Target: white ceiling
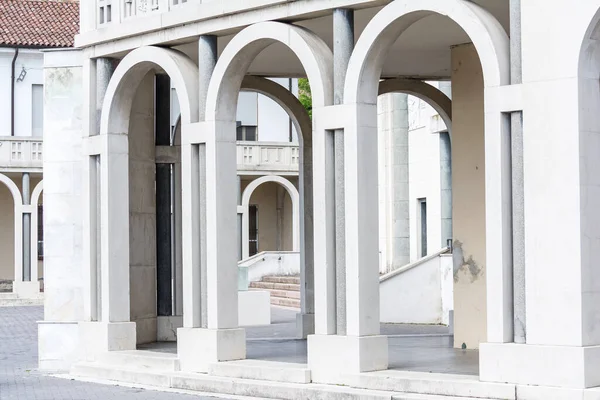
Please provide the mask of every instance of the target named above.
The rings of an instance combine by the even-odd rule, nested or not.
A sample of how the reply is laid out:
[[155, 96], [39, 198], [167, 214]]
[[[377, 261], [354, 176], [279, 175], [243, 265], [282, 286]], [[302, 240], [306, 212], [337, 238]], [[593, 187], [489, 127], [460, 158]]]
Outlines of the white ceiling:
[[[417, 22], [401, 35], [394, 45], [384, 65], [383, 72], [383, 77], [392, 77], [401, 76], [444, 79], [450, 77], [450, 46], [471, 42], [469, 38], [461, 28], [448, 18], [440, 15], [432, 15]], [[274, 44], [265, 49], [256, 59], [251, 66], [249, 73], [264, 76], [303, 76], [304, 72], [297, 58], [286, 46], [279, 44]], [[331, 15], [295, 22], [317, 33], [332, 48], [332, 19]], [[507, 31], [509, 22], [509, 0], [476, 0], [475, 2], [494, 14]], [[358, 38], [366, 25], [380, 8], [369, 8], [355, 11], [355, 37]], [[197, 52], [194, 43], [176, 47], [193, 58], [197, 59]], [[219, 53], [233, 36], [224, 36], [219, 38]]]

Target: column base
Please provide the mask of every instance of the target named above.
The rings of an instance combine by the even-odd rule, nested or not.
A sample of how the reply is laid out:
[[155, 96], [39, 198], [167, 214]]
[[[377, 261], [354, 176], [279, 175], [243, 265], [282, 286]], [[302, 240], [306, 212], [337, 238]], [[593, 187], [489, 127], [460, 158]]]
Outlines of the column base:
[[301, 339], [306, 339], [309, 335], [313, 335], [315, 332], [314, 314], [310, 314], [298, 313], [296, 316], [296, 323], [297, 337]]
[[365, 336], [361, 337], [332, 335], [308, 335], [308, 365], [312, 375], [313, 383], [337, 383], [345, 375], [371, 371], [384, 370], [388, 368], [388, 341], [387, 336]]
[[79, 322], [79, 339], [80, 359], [86, 361], [95, 361], [99, 355], [111, 351], [136, 350], [136, 326], [135, 322]]
[[480, 381], [559, 387], [581, 389], [594, 387], [600, 385], [600, 346], [579, 347], [571, 346], [551, 346], [505, 343], [482, 343], [479, 350], [480, 364]]
[[37, 299], [41, 297], [40, 289], [40, 285], [39, 281], [13, 281], [13, 290], [12, 288], [13, 293], [17, 295], [18, 298], [25, 299]]
[[179, 328], [177, 331], [177, 350], [181, 371], [192, 372], [208, 372], [209, 365], [217, 362], [238, 360], [245, 359], [246, 355], [246, 338], [244, 329], [214, 329], [192, 328]]
[[175, 342], [177, 339], [177, 330], [183, 326], [183, 316], [157, 316], [157, 341]]
[[38, 321], [38, 366], [40, 370], [51, 371], [68, 371], [74, 363], [78, 360], [79, 350], [79, 331], [78, 322], [42, 321]]

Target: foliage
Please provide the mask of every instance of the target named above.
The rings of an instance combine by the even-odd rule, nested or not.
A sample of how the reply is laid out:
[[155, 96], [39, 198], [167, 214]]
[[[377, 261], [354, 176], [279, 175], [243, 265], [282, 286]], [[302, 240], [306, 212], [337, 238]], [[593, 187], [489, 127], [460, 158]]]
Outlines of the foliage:
[[299, 100], [307, 111], [310, 117], [312, 118], [312, 97], [310, 85], [309, 80], [305, 78], [301, 78], [298, 80], [299, 96]]

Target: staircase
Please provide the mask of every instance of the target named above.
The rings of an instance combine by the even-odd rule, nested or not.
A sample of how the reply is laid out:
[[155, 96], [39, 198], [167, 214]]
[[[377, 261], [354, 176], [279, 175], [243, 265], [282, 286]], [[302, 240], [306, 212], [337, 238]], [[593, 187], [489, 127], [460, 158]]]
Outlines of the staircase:
[[268, 290], [270, 293], [270, 301], [272, 305], [282, 306], [287, 307], [300, 309], [301, 305], [300, 300], [301, 296], [300, 289], [300, 278], [297, 276], [265, 276], [259, 281], [250, 283], [249, 288], [251, 290]]

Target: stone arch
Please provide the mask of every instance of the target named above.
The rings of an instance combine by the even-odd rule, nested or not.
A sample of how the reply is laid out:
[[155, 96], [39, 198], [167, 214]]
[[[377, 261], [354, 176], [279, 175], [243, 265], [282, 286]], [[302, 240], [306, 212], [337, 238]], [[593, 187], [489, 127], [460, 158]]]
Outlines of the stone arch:
[[[132, 295], [129, 290], [118, 290], [114, 287], [124, 287], [125, 282], [130, 283], [130, 253], [131, 243], [130, 232], [129, 169], [129, 139], [130, 118], [135, 107], [134, 102], [143, 81], [147, 78], [149, 73], [166, 73], [170, 78], [179, 98], [183, 126], [189, 125], [199, 121], [198, 88], [198, 67], [191, 59], [182, 53], [166, 48], [148, 46], [133, 50], [124, 57], [116, 68], [108, 85], [103, 102], [100, 123], [100, 134], [103, 146], [96, 150], [100, 157], [100, 181], [102, 188], [99, 199], [101, 212], [97, 226], [86, 239], [93, 243], [100, 237], [101, 265], [99, 269], [103, 282], [101, 289], [104, 300], [100, 303], [102, 320], [112, 322], [131, 322], [131, 304]], [[135, 324], [130, 323], [127, 334], [135, 337]], [[86, 212], [91, 214], [92, 201], [87, 206]], [[90, 292], [93, 299], [96, 288], [91, 288]], [[91, 275], [95, 273], [92, 267]]]
[[294, 185], [287, 179], [276, 175], [267, 175], [254, 180], [246, 187], [242, 195], [242, 208], [243, 212], [242, 217], [242, 259], [249, 258], [249, 231], [249, 221], [248, 210], [251, 197], [254, 191], [261, 185], [268, 182], [274, 182], [279, 184], [284, 187], [290, 196], [292, 201], [293, 251], [300, 251], [300, 230], [299, 226], [300, 202], [300, 196], [298, 191]]
[[277, 22], [261, 22], [246, 28], [237, 34], [225, 48], [216, 65], [208, 89], [206, 107], [206, 119], [216, 121], [229, 121], [235, 113], [235, 107], [238, 94], [247, 71], [253, 61], [260, 52], [270, 45], [277, 42], [284, 44], [296, 55], [302, 64], [311, 83], [314, 108], [333, 104], [333, 80], [332, 67], [333, 59], [331, 51], [325, 42], [315, 34], [301, 27]]
[[31, 245], [30, 249], [31, 259], [31, 280], [35, 282], [38, 278], [38, 268], [37, 266], [39, 253], [38, 252], [38, 228], [37, 230], [39, 216], [38, 209], [38, 205], [40, 197], [43, 191], [43, 180], [41, 180], [35, 187], [31, 195]]
[[[369, 266], [378, 265], [378, 247], [376, 241], [368, 239], [367, 232], [378, 231], [377, 199], [360, 193], [377, 193], [377, 182], [370, 178], [377, 175], [377, 148], [371, 139], [376, 133], [375, 117], [379, 82], [383, 64], [391, 47], [400, 35], [416, 22], [430, 15], [438, 14], [448, 17], [464, 30], [473, 42], [481, 63], [486, 97], [493, 92], [486, 90], [509, 84], [509, 42], [507, 34], [494, 16], [476, 4], [459, 0], [426, 0], [417, 2], [391, 2], [373, 17], [359, 38], [349, 62], [344, 89], [344, 101], [348, 113], [357, 116], [348, 119], [344, 127], [345, 147], [346, 277], [348, 286], [359, 285], [356, 289], [364, 293], [377, 293], [378, 273]], [[509, 289], [512, 266], [512, 217], [510, 203], [510, 166], [505, 162], [508, 148], [502, 140], [506, 137], [500, 111], [493, 109], [493, 103], [485, 100], [485, 181], [486, 221], [485, 230], [487, 237], [499, 239], [501, 243], [486, 242], [486, 260], [487, 298], [492, 300], [488, 306], [488, 339], [502, 340], [512, 332], [512, 293]], [[378, 319], [379, 309], [377, 305], [355, 305], [347, 310], [347, 333], [352, 336], [377, 335], [379, 331]]]
[[447, 16], [460, 26], [472, 40], [478, 52], [484, 73], [484, 86], [491, 87], [509, 84], [509, 43], [507, 35], [500, 23], [488, 12], [476, 4], [459, 0], [427, 0], [416, 2], [392, 2], [381, 10], [369, 23], [361, 35], [349, 62], [344, 92], [345, 104], [361, 103], [376, 104], [377, 86], [388, 51], [399, 36], [414, 23], [432, 14], [438, 14]]
[[[580, 262], [581, 280], [591, 282], [596, 281], [600, 275], [600, 270], [596, 264], [600, 251], [594, 244], [600, 237], [600, 225], [591, 221], [597, 221], [597, 205], [600, 201], [600, 195], [596, 189], [600, 183], [597, 172], [597, 161], [600, 156], [598, 149], [598, 135], [600, 131], [600, 122], [598, 115], [600, 108], [600, 8], [598, 8], [585, 28], [578, 55], [577, 78], [577, 97], [573, 97], [573, 104], [577, 103], [577, 119], [573, 119], [572, 125], [577, 125], [578, 143], [579, 178], [577, 184], [578, 203], [580, 208], [578, 213], [581, 257]], [[596, 325], [596, 316], [600, 309], [597, 303], [593, 298], [584, 295], [581, 307], [587, 311], [583, 312], [578, 310], [572, 313], [584, 327], [586, 331], [583, 346], [597, 345], [600, 341], [600, 335], [597, 329], [590, 328]], [[580, 294], [578, 286], [576, 293]], [[564, 146], [577, 146], [577, 144], [569, 145]]]
[[[245, 76], [252, 62], [260, 52], [273, 43], [280, 43], [288, 47], [299, 59], [311, 83], [313, 103], [313, 107], [321, 107], [333, 104], [333, 59], [332, 52], [324, 41], [315, 34], [304, 28], [279, 22], [261, 22], [243, 29], [231, 40], [221, 54], [214, 68], [206, 94], [205, 120], [202, 125], [206, 131], [204, 145], [199, 146], [206, 155], [200, 155], [200, 159], [205, 158], [206, 172], [205, 200], [206, 214], [206, 232], [202, 232], [206, 240], [206, 268], [215, 272], [210, 274], [214, 281], [209, 282], [207, 293], [208, 308], [216, 310], [212, 305], [214, 299], [221, 298], [220, 303], [227, 302], [237, 304], [237, 292], [231, 279], [236, 259], [236, 253], [217, 251], [236, 236], [237, 224], [235, 218], [231, 218], [236, 212], [235, 118], [238, 94]], [[237, 325], [237, 316], [232, 308], [218, 312], [208, 312], [207, 323], [208, 328], [228, 328]], [[319, 136], [322, 141], [325, 131], [313, 131], [313, 155], [315, 151], [314, 141]], [[227, 290], [213, 290], [213, 287], [227, 287]], [[316, 228], [311, 231], [323, 231]]]
[[23, 244], [22, 241], [22, 221], [21, 217], [22, 213], [22, 204], [23, 206], [22, 196], [19, 189], [12, 179], [0, 172], [0, 181], [8, 188], [12, 195], [14, 203], [14, 273], [15, 281], [22, 281], [23, 268], [22, 267], [23, 262], [22, 249]]
[[19, 189], [12, 179], [11, 179], [7, 176], [1, 173], [0, 174], [0, 182], [2, 182], [8, 188], [12, 195], [15, 207], [19, 206], [23, 204], [22, 197], [22, 196]]
[[452, 103], [450, 98], [439, 89], [422, 81], [418, 80], [399, 78], [387, 79], [379, 83], [378, 95], [397, 92], [405, 93], [421, 99], [427, 102], [441, 117], [449, 131], [451, 133], [452, 119]]
[[135, 49], [122, 59], [115, 71], [109, 83], [103, 103], [100, 127], [100, 134], [107, 134], [111, 133], [120, 134], [127, 133], [129, 126], [129, 121], [133, 99], [137, 89], [146, 74], [152, 70], [163, 71], [169, 75], [178, 95], [182, 117], [182, 124], [197, 122], [199, 118], [198, 93], [198, 70], [196, 64], [188, 57], [182, 53], [169, 49], [149, 46]]

